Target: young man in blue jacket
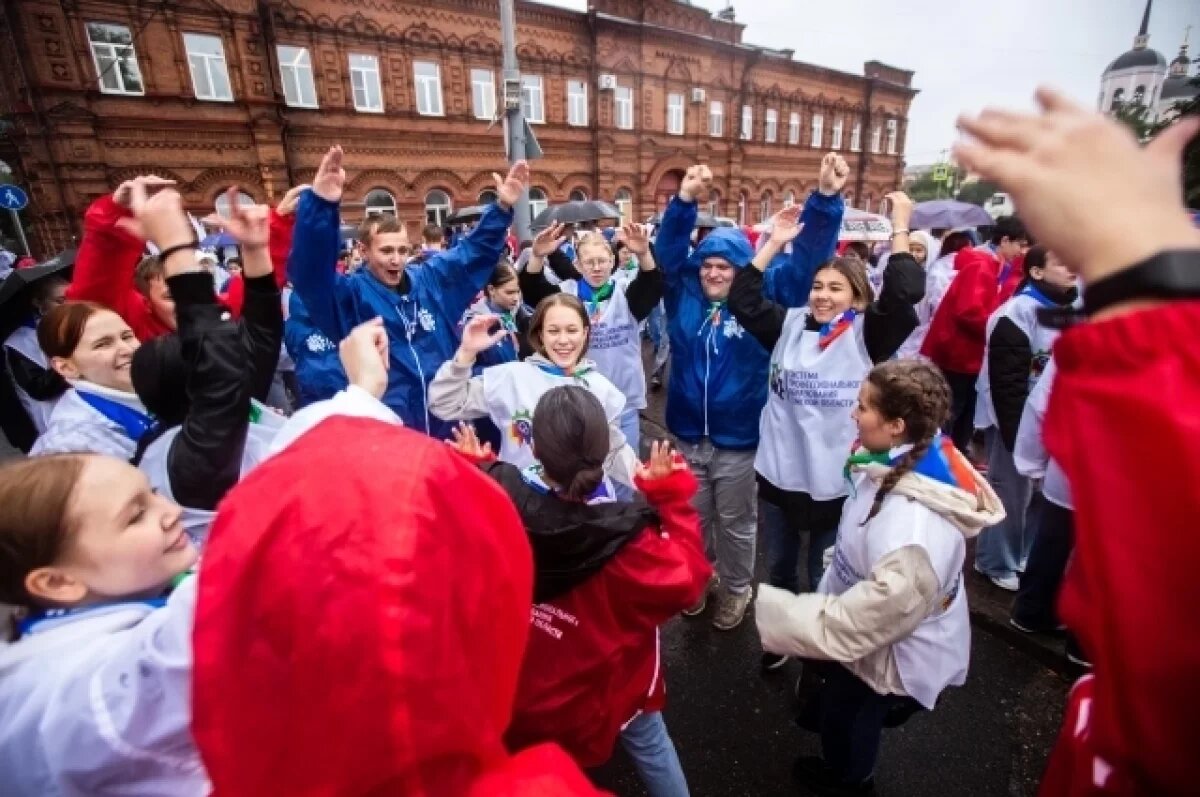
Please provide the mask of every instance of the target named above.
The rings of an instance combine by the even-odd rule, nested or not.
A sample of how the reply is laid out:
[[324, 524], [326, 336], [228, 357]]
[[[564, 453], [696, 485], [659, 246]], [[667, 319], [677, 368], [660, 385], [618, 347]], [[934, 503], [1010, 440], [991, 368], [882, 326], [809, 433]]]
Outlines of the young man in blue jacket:
[[[751, 598], [755, 556], [757, 503], [754, 461], [759, 439], [759, 417], [767, 399], [769, 352], [741, 328], [725, 305], [736, 270], [748, 266], [755, 255], [745, 235], [736, 228], [716, 228], [691, 252], [689, 240], [697, 218], [697, 201], [705, 199], [711, 187], [712, 173], [706, 165], [691, 166], [664, 215], [655, 248], [665, 284], [664, 296], [671, 350], [671, 360], [666, 415], [667, 425], [701, 483], [695, 501], [703, 523], [708, 552], [717, 570], [709, 592], [720, 585], [713, 626], [724, 631], [740, 625]], [[850, 171], [843, 158], [831, 153], [822, 162], [819, 189], [808, 198], [800, 220], [804, 226], [794, 243], [790, 262], [768, 269], [764, 291], [775, 301], [792, 307], [806, 304], [816, 267], [832, 258], [845, 208], [841, 192]], [[706, 608], [707, 594], [685, 614], [697, 615]]]
[[495, 175], [497, 198], [472, 232], [447, 251], [435, 253], [419, 268], [406, 268], [405, 264], [414, 251], [403, 223], [385, 216], [364, 241], [367, 265], [350, 276], [338, 276], [335, 267], [339, 243], [339, 205], [346, 177], [341, 146], [333, 146], [324, 157], [311, 188], [300, 198], [288, 267], [289, 278], [315, 326], [335, 343], [343, 339], [359, 323], [382, 316], [390, 345], [389, 380], [383, 400], [409, 427], [441, 439], [448, 438], [451, 425], [428, 413], [427, 386], [442, 363], [453, 356], [458, 344], [456, 324], [490, 277], [502, 253], [514, 206], [529, 181], [529, 169], [524, 160], [513, 165], [506, 178]]

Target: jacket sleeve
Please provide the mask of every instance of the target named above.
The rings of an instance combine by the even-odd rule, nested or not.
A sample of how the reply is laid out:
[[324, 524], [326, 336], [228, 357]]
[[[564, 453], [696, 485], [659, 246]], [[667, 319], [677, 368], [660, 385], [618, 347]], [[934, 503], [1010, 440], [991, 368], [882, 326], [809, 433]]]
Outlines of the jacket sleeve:
[[760, 585], [754, 614], [764, 650], [775, 653], [844, 662], [856, 661], [910, 634], [938, 606], [939, 582], [927, 554], [921, 546], [911, 545], [891, 552], [876, 562], [867, 577], [840, 595], [813, 593], [796, 594], [766, 585]]
[[223, 317], [224, 309], [216, 300], [210, 275], [205, 272], [192, 272], [170, 277], [168, 283], [176, 302], [179, 336], [184, 358], [190, 365], [187, 388], [190, 406], [180, 432], [172, 443], [168, 458], [168, 472], [174, 497], [181, 505], [210, 511], [239, 480], [249, 421], [253, 367], [246, 360], [246, 353], [238, 323]]
[[1032, 350], [1028, 336], [1010, 319], [1005, 317], [997, 320], [987, 344], [988, 375], [992, 404], [1001, 438], [1007, 450], [1012, 451], [1015, 445], [1017, 432], [1028, 394], [1028, 387], [1032, 357]]
[[274, 274], [244, 280], [246, 288], [241, 327], [246, 348], [249, 353], [253, 377], [251, 395], [259, 401], [264, 401], [269, 393], [279, 361], [284, 332], [282, 298]]
[[639, 270], [633, 280], [628, 283], [625, 289], [630, 311], [636, 320], [640, 322], [647, 318], [663, 297], [663, 279], [660, 269], [656, 268], [649, 270]]
[[764, 274], [752, 266], [747, 266], [739, 270], [732, 283], [728, 299], [729, 309], [740, 324], [769, 352], [773, 350], [782, 332], [787, 315], [787, 308], [765, 297], [763, 293]]
[[273, 207], [269, 212], [269, 239], [268, 248], [277, 287], [282, 291], [288, 281], [287, 265], [292, 245], [292, 240], [297, 214], [281, 215]]
[[942, 301], [951, 312], [950, 316], [959, 333], [969, 341], [984, 341], [986, 337], [986, 324], [991, 315], [999, 306], [999, 296], [995, 277], [987, 269], [979, 267], [971, 267], [956, 274]]
[[46, 401], [58, 398], [71, 386], [53, 369], [43, 368], [20, 353], [5, 346], [5, 351], [9, 370], [16, 384], [20, 387], [33, 399], [39, 401]]
[[459, 240], [450, 250], [434, 254], [417, 273], [421, 279], [429, 279], [434, 282], [443, 312], [451, 318], [458, 319], [486, 284], [497, 266], [506, 243], [506, 235], [514, 213], [493, 203], [485, 212], [479, 223], [470, 233]]
[[428, 393], [429, 411], [435, 416], [445, 421], [484, 418], [490, 415], [484, 391], [483, 376], [472, 377], [472, 368], [458, 366], [452, 357], [439, 368], [429, 386]]
[[615, 592], [622, 600], [614, 607], [633, 621], [648, 627], [657, 627], [696, 602], [707, 586], [712, 570], [705, 553], [700, 528], [700, 517], [691, 502], [697, 488], [696, 479], [690, 470], [675, 471], [665, 479], [646, 480], [638, 477], [635, 484], [658, 513], [661, 520], [659, 528], [645, 533], [635, 542], [625, 546], [604, 568], [605, 577], [616, 582]]
[[677, 196], [672, 198], [663, 216], [655, 241], [655, 255], [658, 269], [663, 272], [664, 288], [667, 295], [677, 294], [682, 288], [683, 282], [686, 278], [686, 265], [689, 258], [691, 236], [695, 226], [698, 214], [698, 208], [696, 202], [685, 202]]
[[134, 284], [135, 269], [145, 247], [144, 242], [117, 227], [117, 222], [132, 215], [115, 202], [111, 195], [105, 195], [94, 201], [85, 214], [83, 235], [73, 269], [72, 281], [68, 288], [67, 298], [73, 301], [92, 301], [111, 309], [123, 318], [135, 332], [145, 329], [150, 310]]
[[1027, 399], [1023, 409], [1013, 451], [1015, 468], [1019, 474], [1028, 478], [1044, 478], [1049, 462], [1049, 457], [1043, 442], [1043, 421], [1056, 368], [1052, 358]]
[[13, 381], [0, 373], [0, 428], [10, 444], [23, 452], [29, 452], [39, 438], [38, 432], [16, 392]]
[[560, 287], [549, 283], [543, 270], [533, 274], [527, 267], [519, 272], [518, 279], [523, 301], [534, 308], [544, 299], [561, 291]]
[[922, 299], [925, 289], [925, 271], [909, 253], [896, 253], [890, 257], [884, 273], [883, 284], [878, 299], [868, 307], [864, 320], [864, 340], [867, 351], [873, 362], [879, 363], [891, 358], [918, 325], [918, 318], [914, 305]]
[[553, 271], [559, 281], [576, 280], [582, 279], [582, 276], [575, 266], [571, 258], [570, 259], [560, 247], [548, 255], [546, 259], [546, 267]]
[[839, 194], [828, 196], [815, 191], [806, 200], [800, 220], [804, 227], [794, 241], [790, 260], [786, 265], [769, 270], [765, 278], [764, 295], [787, 308], [799, 308], [807, 305], [814, 276], [818, 268], [833, 257], [841, 227], [845, 206], [843, 197]]
[[338, 203], [331, 203], [318, 196], [310, 189], [302, 193], [297, 205], [292, 247], [287, 260], [287, 274], [297, 294], [307, 309], [313, 324], [335, 343], [341, 341], [349, 331], [356, 319], [342, 317], [342, 301], [350, 302], [349, 287], [345, 278], [337, 274], [336, 267], [340, 224]]
[[631, 487], [636, 487], [635, 480], [639, 462], [637, 454], [632, 448], [620, 427], [619, 419], [615, 419], [609, 423], [609, 450], [604, 464], [605, 473], [618, 482]]

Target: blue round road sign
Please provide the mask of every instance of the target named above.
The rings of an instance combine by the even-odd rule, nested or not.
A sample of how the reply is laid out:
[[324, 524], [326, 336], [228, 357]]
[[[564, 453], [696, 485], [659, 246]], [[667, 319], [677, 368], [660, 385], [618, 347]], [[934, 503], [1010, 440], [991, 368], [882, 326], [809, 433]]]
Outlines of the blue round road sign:
[[28, 198], [24, 190], [14, 185], [4, 185], [0, 187], [0, 208], [11, 210], [20, 210], [26, 207], [28, 203]]

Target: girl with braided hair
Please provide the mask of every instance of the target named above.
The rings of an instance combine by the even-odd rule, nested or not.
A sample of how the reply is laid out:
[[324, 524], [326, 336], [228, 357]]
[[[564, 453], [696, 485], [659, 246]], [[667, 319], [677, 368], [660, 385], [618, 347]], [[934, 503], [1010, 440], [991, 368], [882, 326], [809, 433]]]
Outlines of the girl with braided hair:
[[796, 763], [796, 775], [818, 793], [869, 793], [883, 728], [896, 726], [920, 708], [932, 710], [943, 688], [964, 683], [969, 660], [970, 630], [966, 596], [961, 580], [967, 540], [1005, 517], [998, 496], [940, 429], [949, 413], [952, 393], [937, 368], [916, 360], [894, 360], [874, 367], [863, 382], [853, 414], [861, 443], [844, 468], [851, 493], [845, 504], [831, 563], [814, 593], [796, 595], [784, 589], [760, 585], [755, 613], [764, 651], [819, 660], [805, 665], [824, 674], [824, 682], [806, 703], [799, 722], [822, 736], [823, 757], [801, 757]]

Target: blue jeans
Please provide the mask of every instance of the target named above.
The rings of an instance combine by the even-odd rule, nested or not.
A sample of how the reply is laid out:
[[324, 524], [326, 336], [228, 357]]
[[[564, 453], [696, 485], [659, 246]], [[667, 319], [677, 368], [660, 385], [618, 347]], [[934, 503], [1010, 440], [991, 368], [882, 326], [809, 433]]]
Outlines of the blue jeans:
[[999, 498], [1006, 513], [1005, 519], [998, 524], [984, 529], [977, 539], [975, 563], [978, 569], [988, 576], [1003, 578], [1014, 576], [1025, 569], [1036, 531], [1036, 513], [1031, 509], [1031, 481], [1016, 471], [1012, 452], [1006, 449], [998, 429], [993, 426], [986, 430], [988, 457], [988, 478]]
[[816, 530], [795, 528], [789, 522], [783, 509], [768, 501], [759, 499], [758, 512], [765, 544], [769, 584], [798, 594], [802, 591], [798, 572], [801, 534], [806, 531], [810, 539], [807, 559], [808, 591], [815, 591], [824, 572], [824, 551], [836, 542], [837, 527]]
[[674, 746], [660, 711], [639, 714], [620, 733], [621, 744], [633, 761], [635, 767], [650, 797], [689, 797], [689, 790]]

